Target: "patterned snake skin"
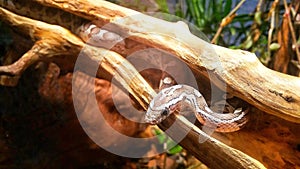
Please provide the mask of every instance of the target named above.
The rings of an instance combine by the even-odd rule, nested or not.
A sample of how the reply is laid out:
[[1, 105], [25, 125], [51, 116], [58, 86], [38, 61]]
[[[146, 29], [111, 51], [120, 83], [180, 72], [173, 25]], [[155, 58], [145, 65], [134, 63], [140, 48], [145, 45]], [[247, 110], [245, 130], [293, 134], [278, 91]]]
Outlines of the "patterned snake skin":
[[54, 24], [62, 26], [76, 34], [78, 34], [78, 29], [82, 24], [90, 22], [80, 17], [75, 15], [56, 8], [44, 6], [35, 2], [28, 0], [0, 0], [0, 6], [13, 12], [20, 15], [28, 17], [34, 19], [46, 22], [52, 24]]
[[220, 132], [233, 132], [241, 129], [245, 124], [248, 120], [246, 115], [247, 111], [235, 111], [234, 113], [230, 113], [224, 114], [215, 112], [210, 109], [201, 93], [197, 90], [190, 86], [184, 85], [175, 85], [164, 89], [160, 91], [156, 97], [152, 100], [147, 111], [145, 118], [145, 122], [153, 124], [157, 124], [165, 119], [176, 110], [180, 112], [182, 107], [187, 107], [191, 108], [194, 112], [196, 117], [200, 123], [215, 129], [215, 131]]
[[59, 25], [69, 30], [80, 37], [83, 41], [91, 45], [99, 47], [111, 48], [115, 44], [120, 42], [124, 45], [122, 37], [115, 33], [102, 29], [91, 23], [91, 21], [82, 18], [78, 16], [53, 7], [44, 6], [38, 3], [32, 1], [16, 0], [0, 0], [0, 6], [16, 13], [17, 14], [25, 16], [34, 19], [42, 21], [52, 24]]
[[[113, 44], [124, 41], [122, 37], [112, 32], [104, 30], [96, 26], [89, 21], [75, 15], [56, 8], [44, 6], [38, 3], [28, 0], [0, 0], [0, 6], [13, 12], [17, 14], [25, 16], [34, 19], [42, 21], [52, 24], [59, 25], [69, 30], [80, 37], [84, 41], [92, 45], [100, 47], [105, 47], [109, 48]], [[198, 94], [199, 92], [185, 86], [179, 85], [181, 88], [175, 91], [170, 98], [168, 96], [168, 101], [164, 102], [156, 101], [160, 100], [166, 96], [159, 98], [153, 101], [149, 108], [147, 115], [146, 121], [153, 123], [157, 123], [163, 120], [164, 116], [161, 115], [161, 112], [165, 112], [165, 109], [169, 111], [173, 105], [174, 108], [175, 103], [173, 103], [175, 99], [177, 104], [177, 102], [183, 102], [178, 98], [184, 94], [189, 92], [193, 94], [185, 96], [185, 101], [190, 102], [194, 101], [198, 103], [193, 105], [204, 104], [205, 106], [201, 108], [195, 107], [197, 111], [196, 115], [199, 121], [203, 124], [205, 121], [217, 126], [217, 130], [221, 132], [230, 132], [238, 130], [248, 121], [244, 116], [244, 112], [241, 112], [241, 114], [225, 115], [215, 113], [210, 110], [207, 106], [205, 100], [201, 97], [197, 98]], [[154, 102], [163, 106], [154, 106], [153, 108]], [[171, 89], [177, 88], [173, 86]], [[177, 95], [173, 94], [177, 92]], [[197, 96], [193, 93], [197, 93]]]

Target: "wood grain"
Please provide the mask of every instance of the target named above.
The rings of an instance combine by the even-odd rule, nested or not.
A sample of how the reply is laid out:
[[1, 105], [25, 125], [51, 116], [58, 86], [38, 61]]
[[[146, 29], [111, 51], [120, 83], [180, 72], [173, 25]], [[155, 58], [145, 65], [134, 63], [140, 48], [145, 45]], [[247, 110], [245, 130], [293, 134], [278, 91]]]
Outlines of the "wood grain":
[[[227, 85], [229, 89], [229, 93], [238, 97], [250, 103], [261, 110], [265, 112], [279, 117], [292, 122], [300, 123], [300, 78], [287, 75], [271, 70], [261, 64], [254, 54], [244, 51], [229, 49], [214, 45], [208, 43], [191, 34], [187, 26], [182, 22], [173, 23], [151, 17], [135, 11], [104, 1], [85, 1], [81, 0], [65, 1], [35, 0], [36, 2], [65, 10], [72, 13], [94, 21], [97, 25], [101, 27], [109, 22], [114, 23], [110, 25], [112, 30], [127, 36], [131, 39], [162, 50], [179, 58], [188, 64], [196, 73], [205, 75], [202, 70], [205, 69], [211, 72], [216, 78], [212, 79], [214, 84], [218, 85], [220, 81], [224, 81]], [[93, 11], [88, 13], [84, 11]]]
[[[197, 75], [206, 75], [202, 70], [207, 70], [214, 76], [211, 80], [222, 89], [220, 82], [226, 81], [228, 92], [243, 99], [261, 110], [260, 114], [257, 109], [251, 112], [252, 117], [246, 129], [240, 132], [225, 135], [224, 141], [254, 157], [268, 167], [276, 168], [283, 168], [289, 165], [300, 165], [297, 161], [299, 154], [297, 150], [299, 125], [292, 122], [300, 123], [300, 106], [299, 101], [300, 93], [300, 82], [299, 78], [281, 74], [266, 68], [259, 62], [254, 54], [245, 51], [229, 49], [209, 44], [191, 34], [184, 23], [171, 23], [150, 17], [129, 9], [118, 6], [105, 1], [85, 1], [81, 0], [67, 1], [34, 0], [41, 4], [58, 8], [64, 10], [93, 21], [100, 26], [112, 21], [111, 30], [118, 32], [139, 43], [160, 49], [172, 54], [187, 63]], [[145, 109], [155, 93], [124, 57], [118, 53], [85, 45], [78, 37], [60, 26], [34, 20], [16, 15], [0, 7], [0, 17], [16, 31], [28, 36], [35, 42], [34, 50], [29, 51], [14, 64], [0, 67], [0, 74], [13, 77], [21, 76], [23, 70], [32, 64], [39, 61], [55, 62], [59, 64], [62, 69], [76, 61], [79, 52], [84, 48], [88, 59], [97, 64], [101, 61], [97, 77], [101, 77], [105, 74], [107, 79], [116, 76], [120, 85], [131, 93], [141, 106]], [[258, 168], [264, 168], [256, 160], [212, 139], [203, 146], [196, 142], [201, 133], [197, 130], [192, 130], [193, 134], [189, 135], [180, 143], [183, 147], [192, 152], [198, 159], [215, 168], [221, 168], [225, 165], [231, 165], [242, 168], [249, 165]], [[181, 124], [175, 132], [187, 129], [192, 126], [179, 117]], [[116, 20], [128, 16], [121, 22]], [[282, 139], [282, 133], [289, 136]], [[268, 115], [275, 114], [278, 118]], [[269, 149], [265, 152], [267, 144]], [[225, 155], [219, 157], [218, 153]], [[274, 155], [278, 158], [273, 159]], [[177, 133], [168, 133], [172, 135]], [[164, 129], [163, 125], [159, 126]], [[221, 162], [215, 163], [216, 160]]]

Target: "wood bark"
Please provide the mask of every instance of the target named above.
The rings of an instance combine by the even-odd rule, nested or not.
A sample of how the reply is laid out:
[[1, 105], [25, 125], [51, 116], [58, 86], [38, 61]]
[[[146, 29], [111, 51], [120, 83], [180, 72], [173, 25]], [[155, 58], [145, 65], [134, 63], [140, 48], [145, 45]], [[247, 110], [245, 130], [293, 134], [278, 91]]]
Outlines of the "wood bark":
[[[176, 23], [172, 23], [150, 17], [132, 10], [125, 8], [103, 1], [96, 1], [90, 2], [78, 0], [72, 1], [64, 1], [34, 0], [44, 5], [59, 8], [95, 22], [100, 27], [109, 22], [113, 22], [110, 26], [111, 30], [119, 33], [139, 43], [166, 51], [181, 59], [191, 67], [196, 74], [207, 76], [206, 70], [213, 75], [212, 82], [221, 88], [225, 90], [224, 86], [220, 85], [223, 80], [227, 85], [227, 91], [231, 94], [237, 96], [263, 111], [269, 114], [275, 115], [280, 119], [284, 119], [293, 122], [300, 123], [300, 82], [299, 78], [281, 74], [266, 68], [258, 61], [255, 55], [245, 51], [227, 49], [219, 46], [209, 44], [196, 37], [190, 33], [187, 26], [181, 22]], [[20, 76], [22, 72], [31, 64], [38, 61], [54, 61], [63, 67], [69, 62], [74, 62], [79, 51], [83, 49], [84, 43], [76, 36], [61, 27], [33, 20], [15, 15], [1, 8], [0, 15], [2, 19], [24, 34], [30, 35], [36, 42], [32, 49], [16, 62], [12, 65], [0, 67], [0, 72], [6, 76]], [[84, 51], [87, 55], [89, 59], [96, 62], [101, 61], [100, 65], [103, 70], [116, 77], [118, 81], [138, 102], [145, 109], [155, 94], [153, 89], [148, 84], [122, 56], [115, 52], [90, 46], [85, 46]], [[221, 168], [232, 165], [238, 168], [264, 168], [263, 165], [252, 158], [238, 151], [216, 141], [212, 140], [202, 147], [197, 144], [199, 133], [195, 132], [187, 137], [181, 144], [185, 148], [192, 151], [196, 157], [205, 162], [214, 168]], [[227, 155], [225, 157], [217, 156], [223, 163], [213, 163], [213, 158], [217, 151]], [[199, 150], [193, 151], [194, 144], [199, 147], [201, 151], [213, 152], [209, 156], [199, 155]], [[263, 160], [259, 153], [249, 152], [253, 156], [268, 165], [269, 163]], [[191, 127], [187, 122], [183, 122], [177, 129], [177, 131]], [[244, 132], [249, 132], [249, 128], [256, 126], [251, 122]], [[253, 134], [253, 137], [263, 138], [263, 133]], [[262, 119], [272, 119], [269, 115], [262, 113], [262, 116], [268, 117]], [[67, 55], [69, 59], [63, 59], [58, 56]], [[288, 126], [299, 127], [298, 125], [288, 123]], [[103, 77], [100, 70], [97, 73], [98, 77]], [[236, 145], [238, 149], [243, 149], [241, 145]], [[225, 137], [234, 138], [234, 134]], [[69, 49], [74, 49], [70, 56]], [[165, 126], [160, 126], [163, 130]], [[257, 122], [254, 118], [250, 119]], [[175, 131], [169, 135], [176, 133]], [[120, 17], [125, 17], [120, 20]]]
[[[213, 72], [217, 78], [212, 82], [218, 84], [218, 79], [225, 82], [229, 88], [230, 93], [250, 103], [256, 107], [268, 113], [293, 122], [300, 123], [300, 82], [299, 78], [279, 73], [269, 69], [262, 65], [254, 54], [244, 51], [240, 51], [232, 50], [209, 44], [190, 33], [187, 26], [181, 22], [173, 23], [157, 19], [126, 8], [121, 7], [104, 1], [100, 3], [95, 2], [65, 1], [35, 0], [46, 5], [59, 8], [91, 20], [98, 18], [93, 22], [101, 27], [110, 21], [116, 27], [111, 29], [141, 43], [160, 49], [172, 54], [185, 62], [198, 73], [203, 74], [203, 68]], [[85, 11], [93, 11], [86, 14]], [[216, 63], [220, 60], [220, 64]], [[80, 8], [82, 6], [85, 8]]]
[[[260, 162], [256, 160], [251, 157], [246, 155], [242, 152], [233, 148], [227, 146], [223, 143], [209, 136], [203, 131], [196, 127], [182, 116], [181, 115], [177, 115], [172, 114], [169, 118], [162, 122], [159, 126], [164, 130], [168, 131], [167, 134], [168, 134], [182, 145], [189, 145], [184, 147], [194, 155], [202, 160], [205, 164], [209, 164], [209, 168], [265, 168]], [[187, 133], [187, 136], [180, 140], [176, 140], [178, 137], [178, 133]], [[173, 126], [173, 130], [168, 130], [171, 126]], [[222, 161], [225, 159], [222, 157], [226, 157], [226, 162]], [[216, 158], [210, 158], [214, 156]]]

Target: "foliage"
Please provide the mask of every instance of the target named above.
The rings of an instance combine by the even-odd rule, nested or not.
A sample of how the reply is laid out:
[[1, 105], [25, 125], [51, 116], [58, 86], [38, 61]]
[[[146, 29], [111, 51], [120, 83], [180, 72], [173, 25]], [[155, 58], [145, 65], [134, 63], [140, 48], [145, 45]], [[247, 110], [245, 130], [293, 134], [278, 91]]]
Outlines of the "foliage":
[[[285, 10], [283, 4], [284, 1], [290, 4], [290, 0], [246, 0], [233, 16], [231, 19], [227, 17], [240, 2], [245, 0], [168, 0], [155, 0], [156, 4], [158, 5], [159, 12], [175, 15], [191, 23], [206, 35], [210, 39], [217, 35], [215, 43], [222, 46], [237, 49], [243, 49], [255, 53], [260, 58], [262, 62], [266, 64], [270, 59], [271, 54], [281, 47], [276, 44], [277, 33]], [[143, 5], [144, 1], [140, 0], [131, 0], [134, 2], [139, 4], [139, 6]], [[228, 24], [222, 26], [221, 24], [224, 19], [229, 19]], [[203, 35], [197, 31], [196, 31], [200, 38], [205, 39]], [[174, 20], [166, 18], [162, 18], [173, 22]], [[219, 34], [217, 33], [221, 26], [222, 30]], [[147, 0], [150, 2], [155, 1], [154, 0]], [[190, 31], [194, 33], [194, 29]]]
[[[238, 10], [234, 18], [230, 22], [230, 23], [223, 28], [221, 33], [218, 37], [217, 44], [223, 46], [233, 48], [244, 49], [256, 53], [259, 58], [263, 61], [268, 61], [271, 55], [270, 45], [276, 32], [279, 27], [280, 19], [284, 11], [284, 7], [279, 2], [276, 6], [272, 6], [275, 2], [272, 0], [258, 0], [247, 3], [251, 3], [252, 11], [245, 12]], [[184, 18], [199, 28], [210, 40], [214, 37], [222, 21], [232, 10], [236, 6], [238, 2], [237, 0], [186, 0], [188, 1], [180, 0], [176, 0], [175, 9], [171, 10], [166, 8], [170, 8], [175, 5], [166, 7], [166, 5], [160, 5], [165, 4], [168, 0], [159, 0], [160, 10], [164, 12], [171, 11], [170, 13], [180, 17]], [[277, 19], [275, 23], [274, 28], [271, 35], [268, 34], [271, 28], [271, 19], [275, 18]], [[249, 6], [245, 2], [241, 8], [247, 9]], [[275, 15], [271, 18], [270, 14], [273, 10]], [[272, 49], [277, 49], [276, 44], [272, 45]]]
[[160, 130], [158, 129], [154, 129], [155, 136], [156, 134], [158, 139], [158, 140], [160, 144], [165, 144], [165, 148], [166, 148], [168, 154], [172, 155], [178, 153], [182, 151], [182, 147], [174, 142], [173, 140]]

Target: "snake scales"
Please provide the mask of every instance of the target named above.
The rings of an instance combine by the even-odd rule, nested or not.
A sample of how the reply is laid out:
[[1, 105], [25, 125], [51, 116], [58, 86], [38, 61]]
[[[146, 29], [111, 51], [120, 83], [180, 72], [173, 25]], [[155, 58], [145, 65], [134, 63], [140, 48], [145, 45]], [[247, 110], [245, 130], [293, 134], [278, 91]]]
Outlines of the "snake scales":
[[[176, 85], [162, 90], [152, 101], [147, 112], [145, 120], [150, 123], [156, 124], [165, 119], [168, 115], [176, 110], [180, 104], [187, 104], [194, 109], [197, 119], [203, 124], [209, 124], [216, 127], [216, 131], [225, 132], [230, 132], [238, 130], [247, 122], [247, 118], [245, 118], [245, 112], [243, 112], [224, 114], [215, 113], [207, 106], [206, 102], [200, 93], [192, 87], [184, 85]], [[110, 46], [109, 44], [114, 44], [123, 40], [123, 38], [117, 34], [106, 30], [101, 29], [93, 24], [89, 21], [75, 15], [56, 8], [48, 7], [42, 5], [32, 1], [16, 0], [0, 0], [0, 6], [21, 15], [53, 24], [57, 24], [68, 29], [83, 39], [83, 41], [87, 42], [92, 45], [100, 47]]]
[[190, 86], [184, 85], [175, 85], [170, 87], [162, 89], [158, 94], [151, 102], [148, 109], [145, 117], [145, 121], [154, 124], [160, 123], [172, 113], [176, 111], [176, 110], [180, 112], [183, 106], [189, 106], [195, 113], [196, 117], [200, 123], [212, 128], [215, 128], [215, 131], [222, 132], [231, 132], [236, 131], [242, 128], [247, 121], [246, 115], [246, 111], [237, 111], [234, 113], [229, 113], [225, 114], [213, 112], [208, 106], [206, 102], [203, 97], [199, 91]]
[[77, 35], [84, 41], [95, 46], [102, 47], [110, 46], [106, 43], [114, 44], [117, 42], [124, 40], [118, 34], [108, 31], [101, 29], [93, 24], [88, 20], [82, 18], [78, 16], [56, 8], [44, 6], [40, 4], [33, 1], [15, 0], [0, 0], [0, 6], [16, 13], [17, 14], [25, 16], [34, 19], [46, 22], [52, 24], [56, 24], [66, 28], [72, 32]]
[[17, 14], [28, 17], [34, 19], [46, 22], [52, 24], [56, 24], [66, 28], [74, 33], [75, 33], [78, 27], [84, 23], [89, 21], [75, 15], [56, 8], [51, 7], [47, 7], [33, 1], [27, 0], [26, 1], [22, 0], [0, 0], [0, 6], [9, 10]]

